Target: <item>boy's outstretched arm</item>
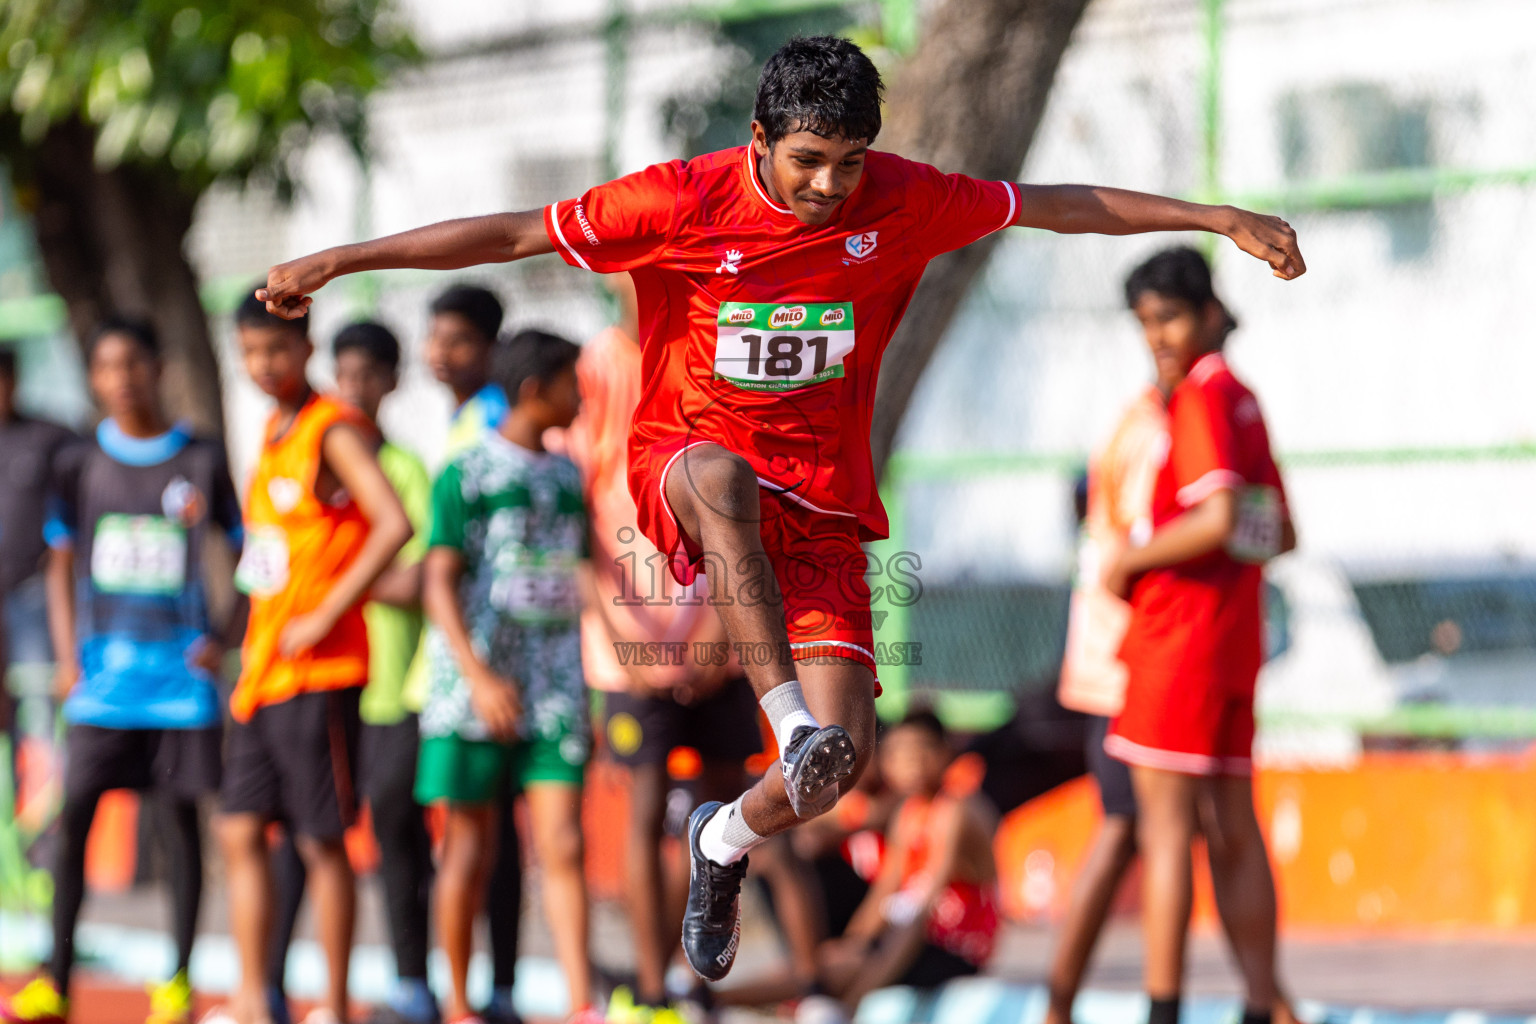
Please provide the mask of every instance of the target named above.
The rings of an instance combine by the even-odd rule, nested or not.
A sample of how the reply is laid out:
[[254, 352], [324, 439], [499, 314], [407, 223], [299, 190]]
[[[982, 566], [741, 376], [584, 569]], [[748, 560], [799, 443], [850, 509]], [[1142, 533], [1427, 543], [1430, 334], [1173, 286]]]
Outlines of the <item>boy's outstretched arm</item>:
[[336, 277], [363, 271], [406, 268], [448, 271], [486, 263], [506, 262], [554, 251], [545, 229], [542, 209], [445, 221], [370, 241], [339, 246], [271, 267], [265, 288], [257, 290], [256, 297], [267, 302], [267, 311], [291, 320], [304, 315], [315, 291]]
[[1282, 219], [1228, 206], [1211, 206], [1122, 189], [1083, 185], [1019, 185], [1022, 199], [1014, 226], [1034, 227], [1061, 233], [1092, 233], [1118, 235], [1162, 231], [1205, 231], [1229, 237], [1240, 249], [1269, 264], [1275, 276], [1288, 280], [1302, 275], [1306, 269], [1293, 228]]

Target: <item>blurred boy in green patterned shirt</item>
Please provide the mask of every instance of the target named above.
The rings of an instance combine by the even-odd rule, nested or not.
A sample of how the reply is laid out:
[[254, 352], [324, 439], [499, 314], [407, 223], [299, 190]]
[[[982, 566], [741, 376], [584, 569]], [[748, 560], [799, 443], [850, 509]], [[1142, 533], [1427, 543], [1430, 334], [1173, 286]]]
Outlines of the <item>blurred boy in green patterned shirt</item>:
[[591, 986], [580, 816], [582, 780], [591, 745], [579, 630], [588, 530], [579, 471], [568, 458], [544, 450], [545, 430], [568, 426], [578, 411], [577, 345], [547, 333], [525, 330], [497, 348], [492, 375], [508, 395], [510, 409], [500, 426], [457, 454], [434, 484], [424, 598], [430, 622], [427, 638], [428, 692], [420, 720], [422, 740], [416, 787], [418, 801], [445, 803], [447, 811], [438, 882], [438, 933], [449, 960], [451, 987], [444, 1017], [450, 1022], [471, 1016], [465, 993], [474, 919], [495, 857], [496, 814], [500, 797], [509, 785], [525, 792], [535, 845], [544, 873], [545, 910], [567, 982], [575, 1021], [590, 1018]]

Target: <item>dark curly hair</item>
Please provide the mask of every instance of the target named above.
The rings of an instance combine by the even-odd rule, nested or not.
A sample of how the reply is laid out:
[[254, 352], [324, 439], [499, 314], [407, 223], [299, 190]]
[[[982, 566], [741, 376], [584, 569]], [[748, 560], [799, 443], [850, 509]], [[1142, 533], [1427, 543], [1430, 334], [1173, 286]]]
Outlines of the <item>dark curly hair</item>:
[[540, 386], [549, 384], [568, 368], [575, 366], [581, 350], [578, 345], [559, 335], [536, 329], [524, 329], [505, 340], [497, 342], [493, 351], [491, 377], [504, 391], [511, 405], [517, 404], [522, 384], [529, 379], [536, 380]]
[[158, 336], [152, 324], [145, 319], [129, 317], [114, 314], [108, 316], [97, 326], [90, 339], [86, 352], [88, 361], [95, 353], [101, 341], [108, 336], [118, 336], [126, 338], [152, 359], [158, 359], [160, 355], [160, 346]]
[[267, 287], [264, 280], [255, 283], [247, 292], [234, 312], [234, 323], [237, 328], [276, 328], [286, 330], [307, 339], [309, 335], [310, 318], [307, 313], [300, 317], [290, 320], [268, 312], [266, 302], [255, 297], [255, 289]]
[[823, 137], [872, 142], [881, 130], [881, 98], [884, 85], [878, 70], [860, 48], [846, 39], [830, 36], [794, 37], [768, 59], [760, 75], [753, 112], [754, 119], [762, 126], [770, 146], [793, 132], [808, 131]]
[[449, 313], [459, 315], [472, 325], [487, 346], [496, 342], [504, 316], [504, 307], [495, 294], [488, 289], [474, 284], [456, 283], [445, 290], [434, 299], [429, 310], [434, 316]]
[[360, 320], [343, 327], [335, 336], [332, 346], [333, 355], [338, 358], [346, 351], [360, 351], [374, 363], [391, 373], [398, 372], [401, 352], [399, 342], [395, 334], [382, 324], [374, 321]]
[[1209, 263], [1198, 250], [1186, 245], [1162, 250], [1138, 266], [1127, 277], [1124, 287], [1125, 300], [1128, 307], [1134, 308], [1141, 295], [1148, 292], [1183, 301], [1198, 311], [1214, 301], [1226, 316], [1226, 333], [1237, 329], [1238, 322], [1215, 292]]

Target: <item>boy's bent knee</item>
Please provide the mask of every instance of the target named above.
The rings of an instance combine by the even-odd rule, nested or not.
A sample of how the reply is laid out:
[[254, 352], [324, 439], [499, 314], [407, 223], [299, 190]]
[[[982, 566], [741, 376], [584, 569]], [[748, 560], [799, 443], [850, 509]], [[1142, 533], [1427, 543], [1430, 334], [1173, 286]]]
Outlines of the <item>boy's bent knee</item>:
[[584, 855], [584, 845], [581, 830], [578, 824], [563, 824], [556, 828], [548, 829], [546, 833], [537, 837], [536, 842], [540, 858], [546, 867], [565, 866], [581, 866]]
[[738, 522], [757, 519], [758, 483], [756, 471], [746, 459], [720, 446], [711, 444], [690, 450], [683, 456], [680, 474], [675, 470], [669, 475], [667, 497], [675, 510], [699, 521], [711, 515]]
[[265, 822], [254, 814], [228, 814], [217, 817], [214, 827], [215, 834], [226, 856], [255, 853], [264, 855], [266, 851]]
[[339, 838], [333, 839], [300, 835], [295, 838], [295, 845], [301, 858], [309, 868], [343, 865], [350, 866], [344, 840]]

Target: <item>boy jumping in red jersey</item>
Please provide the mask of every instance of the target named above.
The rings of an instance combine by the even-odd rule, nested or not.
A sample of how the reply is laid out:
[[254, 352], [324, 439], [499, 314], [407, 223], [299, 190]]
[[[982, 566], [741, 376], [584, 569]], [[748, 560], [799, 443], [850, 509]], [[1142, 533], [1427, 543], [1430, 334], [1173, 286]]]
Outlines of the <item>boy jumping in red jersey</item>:
[[690, 963], [701, 976], [717, 981], [733, 964], [739, 927], [738, 895], [747, 850], [835, 803], [839, 786], [856, 778], [873, 745], [876, 685], [862, 542], [888, 534], [868, 442], [880, 358], [929, 260], [1009, 226], [1117, 234], [1167, 230], [1222, 232], [1287, 280], [1305, 271], [1292, 229], [1276, 218], [1114, 189], [979, 181], [869, 149], [881, 127], [879, 72], [858, 47], [840, 38], [792, 39], [766, 63], [757, 90], [751, 145], [651, 167], [540, 210], [455, 220], [364, 243], [341, 246], [272, 268], [261, 296], [278, 315], [301, 316], [315, 290], [342, 274], [389, 268], [453, 269], [556, 252], [574, 267], [633, 274], [639, 298], [645, 384], [630, 443], [630, 479], [642, 527], [684, 585], [707, 565], [723, 619], [782, 749], [781, 767], [727, 807], [708, 802], [696, 810], [688, 828], [693, 873], [682, 937]]

